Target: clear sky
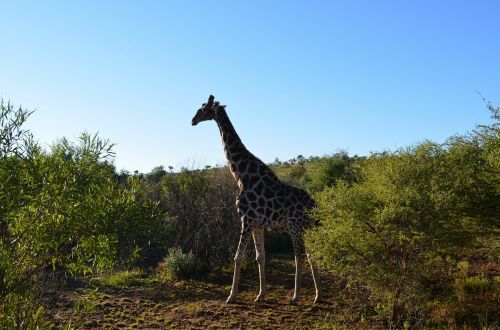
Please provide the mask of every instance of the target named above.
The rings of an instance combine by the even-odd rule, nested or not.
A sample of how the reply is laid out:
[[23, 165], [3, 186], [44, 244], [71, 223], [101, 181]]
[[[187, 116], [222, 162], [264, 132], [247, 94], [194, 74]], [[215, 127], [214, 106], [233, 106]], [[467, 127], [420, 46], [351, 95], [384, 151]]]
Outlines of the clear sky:
[[320, 156], [344, 149], [352, 155], [362, 155], [414, 144], [425, 139], [441, 142], [451, 134], [467, 132], [477, 123], [488, 122], [489, 115], [478, 92], [496, 104], [500, 103], [500, 1], [355, 1], [277, 0], [271, 1], [5, 1], [0, 0], [0, 97], [36, 111], [27, 125], [44, 147], [63, 136], [73, 139], [83, 131], [95, 132], [117, 144], [115, 163], [118, 169], [146, 172], [159, 165], [179, 167], [224, 164], [225, 160], [216, 124], [211, 122], [192, 127], [191, 120], [197, 108], [212, 94], [224, 105], [243, 141], [252, 152], [266, 162], [289, 159], [299, 154]]

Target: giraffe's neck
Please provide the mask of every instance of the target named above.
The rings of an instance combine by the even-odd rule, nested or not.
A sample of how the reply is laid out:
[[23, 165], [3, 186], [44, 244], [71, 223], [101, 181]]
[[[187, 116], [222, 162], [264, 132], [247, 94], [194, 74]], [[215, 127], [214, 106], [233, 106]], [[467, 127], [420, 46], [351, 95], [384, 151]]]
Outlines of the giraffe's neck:
[[259, 159], [252, 154], [244, 145], [236, 132], [223, 107], [217, 109], [215, 119], [219, 128], [226, 157], [231, 172], [241, 190], [248, 188], [258, 181], [255, 177], [267, 176], [272, 181], [280, 181], [271, 170]]
[[[241, 157], [245, 155], [250, 153], [246, 148], [239, 137], [235, 130], [224, 109], [222, 107], [217, 110], [216, 117], [216, 121], [218, 125], [222, 140], [226, 157], [230, 167], [237, 164], [244, 157]], [[231, 168], [232, 172], [234, 170]]]

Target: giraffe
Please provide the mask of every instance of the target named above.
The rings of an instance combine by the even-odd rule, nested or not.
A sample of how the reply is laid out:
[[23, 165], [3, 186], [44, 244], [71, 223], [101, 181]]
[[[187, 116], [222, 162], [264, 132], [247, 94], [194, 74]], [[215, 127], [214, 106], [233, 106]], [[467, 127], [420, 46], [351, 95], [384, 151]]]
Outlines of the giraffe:
[[306, 253], [303, 238], [304, 229], [313, 226], [314, 222], [307, 214], [306, 210], [314, 207], [315, 203], [305, 191], [281, 182], [271, 169], [249, 151], [245, 147], [229, 119], [225, 110], [225, 106], [214, 100], [214, 96], [210, 95], [207, 102], [202, 105], [192, 120], [193, 127], [202, 121], [215, 120], [218, 125], [230, 171], [235, 179], [240, 191], [236, 201], [237, 211], [241, 218], [241, 230], [238, 248], [234, 260], [234, 272], [231, 293], [225, 302], [230, 303], [235, 301], [238, 291], [241, 264], [251, 235], [253, 238], [259, 272], [260, 289], [255, 301], [262, 302], [266, 292], [264, 234], [266, 228], [284, 231], [291, 237], [295, 258], [295, 274], [294, 293], [290, 303], [295, 305], [300, 298], [302, 269], [302, 265], [305, 255], [310, 263], [316, 294], [314, 302], [318, 302], [321, 297], [320, 281], [317, 268]]

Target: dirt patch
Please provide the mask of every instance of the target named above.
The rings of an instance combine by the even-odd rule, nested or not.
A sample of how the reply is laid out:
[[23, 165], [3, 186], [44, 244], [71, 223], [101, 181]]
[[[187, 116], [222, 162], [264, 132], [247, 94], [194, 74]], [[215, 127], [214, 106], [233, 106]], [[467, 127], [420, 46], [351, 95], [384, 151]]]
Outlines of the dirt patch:
[[[251, 269], [242, 272], [240, 290], [236, 303], [227, 305], [225, 300], [229, 293], [231, 284], [231, 275], [229, 271], [200, 280], [189, 280], [172, 283], [162, 283], [151, 276], [139, 284], [117, 288], [88, 286], [59, 292], [53, 300], [48, 314], [57, 326], [69, 323], [78, 329], [169, 329], [174, 328], [197, 329], [285, 329], [320, 328], [333, 323], [347, 327], [355, 321], [359, 328], [359, 320], [349, 319], [343, 316], [351, 313], [345, 313], [345, 306], [349, 306], [348, 302], [338, 294], [338, 285], [330, 276], [324, 281], [325, 293], [325, 302], [313, 305], [314, 291], [311, 276], [305, 272], [301, 302], [295, 306], [288, 304], [293, 292], [294, 267], [292, 259], [278, 258], [270, 258], [267, 269], [268, 293], [264, 303], [253, 303], [258, 291], [258, 278], [255, 270]], [[377, 326], [372, 323], [369, 328]]]

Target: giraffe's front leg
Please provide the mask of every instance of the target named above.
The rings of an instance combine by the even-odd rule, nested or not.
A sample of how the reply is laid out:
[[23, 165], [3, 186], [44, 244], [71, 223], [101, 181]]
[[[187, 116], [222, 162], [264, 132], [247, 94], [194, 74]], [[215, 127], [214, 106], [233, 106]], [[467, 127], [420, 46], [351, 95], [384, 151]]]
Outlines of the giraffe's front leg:
[[257, 228], [252, 231], [254, 242], [256, 254], [256, 260], [258, 264], [259, 269], [259, 273], [260, 289], [256, 299], [254, 300], [257, 302], [262, 302], [264, 298], [266, 292], [265, 269], [265, 264], [266, 260], [265, 256], [264, 239], [264, 235], [265, 233], [263, 228]]
[[226, 303], [231, 303], [235, 301], [238, 291], [240, 272], [241, 263], [245, 255], [246, 248], [250, 237], [250, 229], [243, 227], [242, 230], [238, 247], [234, 260], [234, 270], [232, 286], [231, 292], [229, 297], [227, 298]]
[[293, 246], [295, 257], [296, 270], [295, 273], [295, 281], [294, 294], [290, 302], [293, 306], [297, 303], [300, 297], [301, 286], [302, 272], [302, 267], [304, 256], [305, 251], [303, 239], [300, 234], [296, 234], [292, 239]]

